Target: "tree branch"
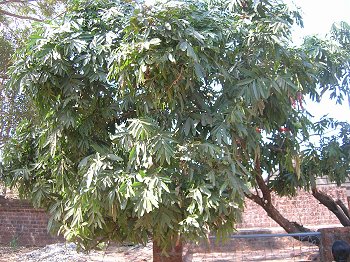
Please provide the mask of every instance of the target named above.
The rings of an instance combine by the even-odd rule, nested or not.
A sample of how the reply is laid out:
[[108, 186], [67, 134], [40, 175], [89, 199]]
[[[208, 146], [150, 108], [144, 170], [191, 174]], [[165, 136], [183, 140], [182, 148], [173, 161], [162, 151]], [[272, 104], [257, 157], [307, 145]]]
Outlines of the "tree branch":
[[264, 204], [264, 200], [257, 195], [256, 195], [252, 193], [249, 194], [245, 193], [245, 196], [249, 199], [261, 206], [265, 205]]
[[350, 213], [348, 209], [343, 202], [339, 199], [338, 200], [334, 202], [341, 208], [344, 213], [348, 218], [349, 220], [350, 218]]
[[[250, 199], [264, 209], [268, 215], [270, 217], [278, 224], [288, 233], [310, 232], [311, 230], [301, 225], [296, 222], [292, 222], [283, 216], [272, 203], [272, 199], [271, 192], [268, 186], [265, 182], [262, 176], [259, 158], [255, 159], [255, 165], [256, 177], [255, 177], [258, 187], [262, 193], [262, 198], [258, 194], [254, 195], [253, 193], [247, 194], [246, 193], [246, 197]], [[296, 237], [294, 238], [298, 240], [304, 242], [308, 242], [312, 243], [316, 245], [320, 245], [320, 240], [316, 237], [312, 237], [305, 239], [301, 239]]]
[[286, 149], [277, 147], [278, 146], [267, 145], [267, 148], [271, 150], [272, 151], [282, 153], [286, 153], [287, 151]]
[[350, 226], [350, 220], [342, 210], [331, 197], [320, 191], [319, 191], [315, 188], [313, 189], [312, 190], [312, 194], [318, 201], [329, 209], [339, 220], [343, 226]]
[[[311, 230], [301, 225], [296, 222], [293, 222], [285, 218], [272, 204], [273, 203], [265, 203], [263, 199], [258, 196], [259, 195], [249, 194], [245, 194], [245, 196], [263, 208], [266, 212], [269, 217], [270, 217], [278, 224], [288, 233], [313, 232]], [[296, 240], [304, 242], [308, 242], [314, 244], [318, 246], [320, 245], [320, 239], [316, 236], [309, 236], [311, 237], [301, 239], [298, 237], [294, 237]]]
[[1, 1], [0, 4], [1, 5], [11, 3], [24, 3], [35, 2], [38, 0], [3, 0], [5, 1]]
[[8, 79], [8, 75], [4, 73], [0, 73], [0, 79]]
[[13, 17], [26, 20], [30, 20], [39, 22], [43, 22], [44, 20], [37, 18], [29, 16], [25, 16], [11, 13], [4, 10], [0, 10], [0, 14], [3, 14], [4, 15]]
[[271, 192], [267, 185], [266, 184], [261, 174], [260, 161], [259, 157], [255, 162], [256, 178], [257, 183], [263, 195], [264, 200], [268, 201], [266, 202], [270, 204], [271, 204]]

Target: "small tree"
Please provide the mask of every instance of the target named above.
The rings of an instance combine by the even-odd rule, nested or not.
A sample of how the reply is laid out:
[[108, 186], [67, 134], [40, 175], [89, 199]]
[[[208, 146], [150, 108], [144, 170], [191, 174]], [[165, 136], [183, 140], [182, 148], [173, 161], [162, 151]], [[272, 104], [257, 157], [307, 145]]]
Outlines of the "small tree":
[[[5, 149], [4, 162], [4, 177], [8, 177], [23, 196], [31, 199], [36, 206], [47, 208], [51, 214], [50, 227], [58, 230], [68, 239], [78, 242], [85, 248], [91, 248], [103, 241], [146, 243], [150, 237], [165, 251], [185, 240], [195, 240], [206, 237], [209, 232], [222, 237], [232, 232], [242, 210], [244, 196], [251, 198], [272, 214], [270, 193], [272, 189], [283, 189], [284, 181], [280, 180], [288, 174], [297, 184], [305, 180], [303, 165], [305, 159], [301, 154], [300, 137], [308, 141], [310, 128], [323, 126], [309, 121], [302, 106], [303, 96], [309, 95], [316, 100], [320, 98], [321, 90], [332, 90], [337, 98], [349, 94], [346, 83], [340, 86], [337, 80], [347, 69], [341, 47], [327, 45], [315, 38], [302, 48], [293, 47], [289, 39], [292, 23], [301, 23], [299, 13], [290, 11], [282, 2], [256, 1], [187, 1], [158, 3], [151, 6], [134, 4], [128, 1], [76, 3], [60, 24], [45, 27], [33, 36], [27, 47], [19, 56], [12, 70], [10, 87], [22, 91], [35, 105], [41, 123], [23, 122]], [[299, 228], [278, 213], [274, 218], [289, 232]], [[277, 179], [271, 180], [263, 175], [277, 173]], [[248, 189], [256, 189], [256, 195]]]

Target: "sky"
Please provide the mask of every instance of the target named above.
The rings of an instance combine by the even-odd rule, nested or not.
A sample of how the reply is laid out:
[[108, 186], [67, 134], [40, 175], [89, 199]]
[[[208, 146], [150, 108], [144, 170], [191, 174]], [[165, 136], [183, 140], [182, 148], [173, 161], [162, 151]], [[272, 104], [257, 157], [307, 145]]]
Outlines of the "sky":
[[296, 38], [301, 37], [305, 35], [315, 34], [324, 35], [329, 31], [333, 23], [336, 22], [345, 21], [350, 22], [350, 0], [290, 0], [286, 0], [287, 3], [301, 8], [302, 12], [302, 16], [304, 21], [304, 28], [296, 30]]
[[[286, 0], [287, 3], [293, 6], [300, 7], [304, 23], [304, 28], [295, 28], [294, 35], [293, 37], [296, 44], [300, 43], [305, 35], [318, 35], [323, 38], [330, 30], [333, 23], [343, 21], [350, 23], [350, 0]], [[334, 105], [336, 103], [327, 99], [323, 99], [321, 104], [312, 103], [307, 100], [307, 109], [317, 118], [327, 114], [332, 117], [342, 121], [346, 121], [350, 122], [350, 106], [346, 99], [342, 105]]]

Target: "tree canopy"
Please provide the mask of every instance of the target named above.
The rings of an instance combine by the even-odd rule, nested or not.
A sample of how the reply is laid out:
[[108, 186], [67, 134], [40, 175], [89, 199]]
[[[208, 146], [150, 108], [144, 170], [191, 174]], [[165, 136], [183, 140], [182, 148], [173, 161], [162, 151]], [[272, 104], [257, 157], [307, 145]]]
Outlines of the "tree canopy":
[[[11, 71], [10, 88], [25, 95], [33, 104], [38, 115], [39, 122], [23, 121], [5, 148], [3, 178], [17, 186], [22, 196], [32, 199], [36, 206], [47, 208], [52, 216], [50, 226], [87, 249], [105, 240], [145, 243], [150, 236], [165, 249], [178, 240], [195, 240], [212, 232], [222, 237], [233, 231], [235, 224], [239, 220], [245, 195], [272, 213], [271, 192], [294, 194], [296, 188], [310, 188], [317, 176], [324, 174], [340, 183], [349, 175], [349, 124], [324, 119], [316, 123], [311, 122], [303, 104], [305, 96], [309, 96], [315, 101], [320, 101], [323, 93], [327, 91], [340, 103], [348, 96], [349, 61], [348, 38], [343, 24], [343, 36], [338, 30], [332, 42], [309, 37], [300, 48], [291, 43], [291, 26], [302, 23], [298, 12], [290, 10], [280, 1], [202, 1], [158, 2], [152, 5], [127, 1], [98, 1], [76, 2], [70, 7], [70, 11], [59, 23], [39, 28], [16, 59]], [[324, 138], [319, 145], [309, 144], [311, 134], [323, 135], [325, 128], [331, 125], [341, 127], [340, 138]], [[295, 231], [299, 226], [282, 219], [279, 224], [288, 231]]]
[[20, 1], [16, 0], [9, 0], [5, 1], [0, 1], [0, 30], [1, 34], [0, 39], [0, 113], [0, 150], [6, 141], [10, 138], [21, 119], [31, 119], [35, 116], [34, 109], [24, 95], [15, 92], [9, 88], [5, 88], [9, 77], [7, 73], [8, 69], [11, 64], [11, 58], [14, 54], [16, 50], [22, 47], [28, 39], [36, 23], [46, 21], [50, 18], [58, 17], [63, 15], [65, 1], [51, 0]]
[[52, 0], [4, 0], [0, 2], [0, 14], [1, 24], [8, 26], [11, 22], [15, 22], [16, 19], [34, 21], [40, 22], [53, 15], [57, 10], [57, 6], [67, 1], [61, 0], [62, 1]]

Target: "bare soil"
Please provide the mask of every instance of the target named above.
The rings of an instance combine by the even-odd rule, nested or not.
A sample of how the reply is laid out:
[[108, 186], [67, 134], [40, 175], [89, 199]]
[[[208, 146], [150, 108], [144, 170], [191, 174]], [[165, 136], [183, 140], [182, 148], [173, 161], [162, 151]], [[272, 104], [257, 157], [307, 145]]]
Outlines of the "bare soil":
[[[0, 262], [89, 262], [152, 262], [152, 242], [145, 246], [111, 246], [103, 251], [93, 251], [87, 254], [76, 252], [74, 244], [59, 244], [49, 245], [45, 247], [37, 248], [26, 248], [22, 247], [14, 248], [4, 246], [0, 246]], [[315, 261], [319, 261], [317, 251], [309, 250], [305, 252], [291, 248], [287, 248], [282, 250], [260, 250], [256, 251], [252, 250], [246, 250], [238, 252], [229, 252], [221, 250], [209, 250], [205, 248], [194, 247], [187, 245], [184, 251], [184, 262], [223, 262], [246, 261], [255, 261], [286, 262], [293, 261], [298, 262]]]
[[54, 244], [39, 248], [22, 248], [24, 247], [14, 248], [0, 246], [0, 262], [66, 262], [89, 262], [87, 261], [96, 262], [129, 262], [133, 261], [138, 262], [152, 261], [152, 246], [149, 245], [145, 246], [120, 246], [122, 247], [113, 246], [103, 251], [93, 251], [89, 253], [78, 253], [75, 249], [75, 245], [71, 244]]

